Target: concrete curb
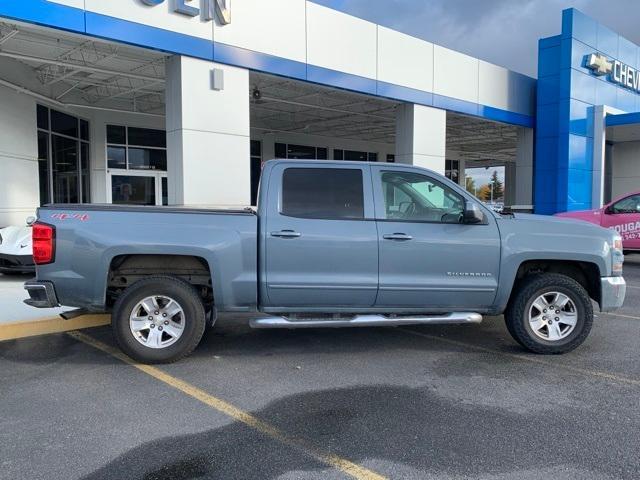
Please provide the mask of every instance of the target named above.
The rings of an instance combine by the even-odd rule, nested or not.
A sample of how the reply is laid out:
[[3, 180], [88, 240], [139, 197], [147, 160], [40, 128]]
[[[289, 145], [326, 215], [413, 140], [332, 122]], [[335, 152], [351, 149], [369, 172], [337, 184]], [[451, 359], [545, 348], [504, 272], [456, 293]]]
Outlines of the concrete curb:
[[69, 320], [65, 320], [60, 317], [54, 317], [28, 321], [21, 321], [10, 323], [0, 325], [0, 342], [4, 341], [43, 335], [66, 332], [81, 329], [103, 326], [110, 324], [111, 319], [111, 315], [85, 315]]

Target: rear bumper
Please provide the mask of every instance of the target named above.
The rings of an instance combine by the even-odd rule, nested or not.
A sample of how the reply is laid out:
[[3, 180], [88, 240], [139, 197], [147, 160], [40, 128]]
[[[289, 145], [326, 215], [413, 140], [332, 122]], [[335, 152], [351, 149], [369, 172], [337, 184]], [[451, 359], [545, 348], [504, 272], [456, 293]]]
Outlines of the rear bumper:
[[626, 294], [626, 282], [623, 277], [603, 277], [601, 280], [601, 295], [600, 308], [602, 312], [610, 312], [618, 309], [623, 306]]
[[60, 306], [55, 291], [53, 283], [45, 281], [29, 281], [24, 284], [25, 291], [26, 289], [30, 298], [24, 300], [25, 304], [38, 308], [52, 308]]
[[20, 255], [0, 254], [0, 272], [6, 271], [13, 272], [21, 272], [30, 273], [34, 271], [35, 267], [32, 255]]

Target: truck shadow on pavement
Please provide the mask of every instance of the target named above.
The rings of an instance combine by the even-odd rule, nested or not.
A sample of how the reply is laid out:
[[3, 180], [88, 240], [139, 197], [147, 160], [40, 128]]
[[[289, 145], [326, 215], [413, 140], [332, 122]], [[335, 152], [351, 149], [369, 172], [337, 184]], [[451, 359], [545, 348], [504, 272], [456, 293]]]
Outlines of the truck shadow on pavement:
[[[610, 429], [599, 431], [597, 444], [586, 450], [579, 438], [590, 444], [595, 440], [583, 425], [575, 423], [575, 412], [568, 412], [550, 402], [541, 410], [523, 414], [459, 403], [441, 398], [427, 388], [414, 388], [383, 385], [374, 385], [308, 392], [284, 397], [255, 412], [255, 416], [274, 425], [289, 436], [311, 444], [357, 463], [366, 463], [373, 471], [382, 465], [391, 477], [432, 478], [436, 476], [474, 478], [492, 475], [491, 479], [524, 478], [588, 478], [594, 471], [623, 478], [639, 466], [632, 447], [620, 443], [620, 433]], [[90, 480], [121, 478], [151, 480], [179, 480], [195, 478], [230, 479], [321, 478], [340, 478], [340, 472], [331, 472], [327, 466], [298, 450], [280, 443], [236, 421], [230, 425], [200, 433], [164, 438], [143, 444], [123, 454], [84, 478]], [[621, 450], [613, 457], [597, 445], [611, 445], [617, 442]], [[562, 446], [562, 455], [546, 455], [555, 446]], [[162, 417], [145, 417], [145, 421], [162, 422]], [[193, 425], [204, 425], [202, 418]]]

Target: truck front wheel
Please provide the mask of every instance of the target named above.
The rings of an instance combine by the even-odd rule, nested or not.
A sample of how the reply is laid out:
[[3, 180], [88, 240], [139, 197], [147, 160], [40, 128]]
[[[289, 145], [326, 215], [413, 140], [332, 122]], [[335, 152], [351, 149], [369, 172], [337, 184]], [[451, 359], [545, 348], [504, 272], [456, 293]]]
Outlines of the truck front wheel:
[[505, 314], [506, 325], [513, 338], [524, 347], [533, 352], [543, 354], [562, 354], [573, 350], [583, 343], [589, 334], [593, 323], [593, 309], [588, 293], [578, 282], [564, 275], [552, 273], [545, 273], [526, 277], [516, 288]]
[[201, 340], [206, 325], [205, 312], [202, 300], [195, 289], [188, 283], [178, 278], [170, 276], [153, 276], [138, 281], [129, 287], [120, 295], [115, 304], [112, 316], [112, 326], [116, 340], [122, 350], [132, 358], [143, 363], [168, 363], [176, 361], [191, 353]]

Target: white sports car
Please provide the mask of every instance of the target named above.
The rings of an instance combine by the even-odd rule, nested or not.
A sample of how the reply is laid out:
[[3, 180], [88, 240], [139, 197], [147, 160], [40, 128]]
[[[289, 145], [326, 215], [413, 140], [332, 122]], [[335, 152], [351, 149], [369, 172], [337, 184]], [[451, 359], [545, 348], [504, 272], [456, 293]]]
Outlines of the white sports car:
[[35, 269], [32, 254], [32, 230], [31, 226], [9, 226], [0, 230], [0, 273], [32, 273]]

